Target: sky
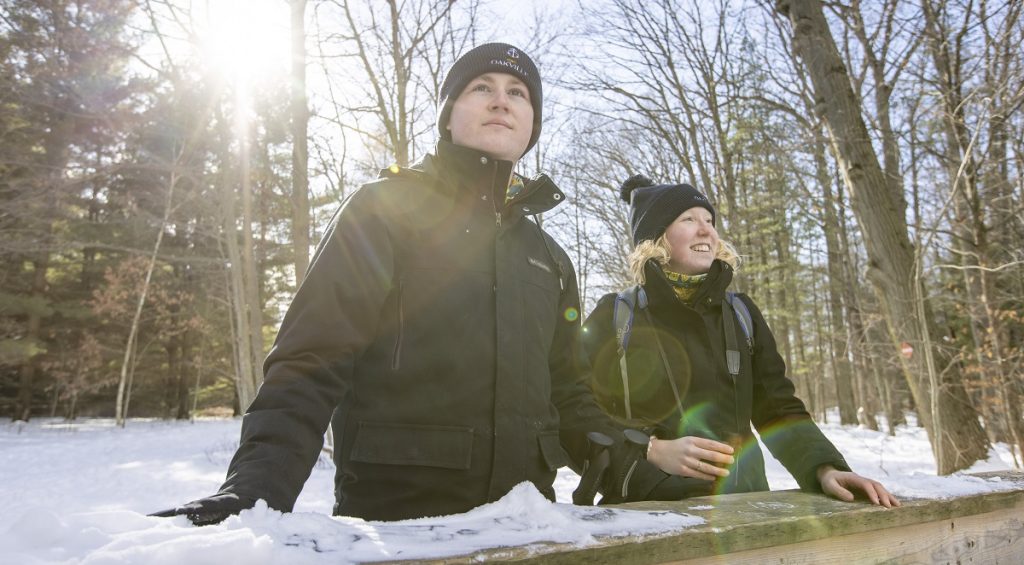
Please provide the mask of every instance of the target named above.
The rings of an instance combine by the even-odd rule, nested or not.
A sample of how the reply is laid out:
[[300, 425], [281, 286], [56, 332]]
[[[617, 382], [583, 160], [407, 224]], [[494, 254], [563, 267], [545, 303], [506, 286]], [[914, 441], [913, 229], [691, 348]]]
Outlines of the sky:
[[[268, 509], [264, 503], [216, 526], [194, 527], [184, 518], [153, 518], [145, 515], [214, 493], [221, 483], [239, 437], [240, 419], [213, 419], [182, 422], [131, 419], [123, 430], [107, 419], [85, 419], [70, 424], [57, 419], [39, 419], [28, 422], [0, 424], [0, 499], [5, 501], [0, 518], [0, 565], [65, 564], [119, 564], [328, 563], [332, 564], [463, 555], [487, 548], [557, 541], [586, 547], [603, 538], [635, 534], [676, 531], [702, 523], [703, 519], [689, 514], [578, 507], [568, 504], [579, 477], [563, 468], [556, 481], [557, 503], [546, 501], [532, 485], [520, 485], [501, 500], [459, 515], [386, 523], [332, 516], [334, 465], [324, 458], [316, 466], [290, 515]], [[843, 453], [855, 471], [878, 480], [897, 496], [940, 498], [1013, 488], [1005, 482], [989, 481], [963, 474], [937, 478], [926, 434], [922, 428], [901, 426], [894, 437], [862, 428], [825, 424], [821, 428]], [[1013, 462], [1006, 444], [993, 447], [988, 460], [976, 464], [969, 472], [1012, 469]], [[767, 473], [773, 490], [795, 488], [796, 483], [773, 457], [766, 455]]]

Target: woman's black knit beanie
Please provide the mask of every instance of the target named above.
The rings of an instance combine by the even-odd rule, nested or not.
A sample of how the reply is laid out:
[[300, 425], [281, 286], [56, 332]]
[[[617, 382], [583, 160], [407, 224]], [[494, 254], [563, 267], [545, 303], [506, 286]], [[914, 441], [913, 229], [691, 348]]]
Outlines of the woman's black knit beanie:
[[642, 175], [634, 175], [622, 183], [620, 190], [620, 197], [630, 205], [630, 224], [634, 246], [645, 240], [657, 240], [680, 214], [695, 206], [703, 207], [711, 213], [713, 226], [716, 221], [716, 211], [706, 196], [689, 184], [655, 184], [648, 178]]
[[534, 112], [532, 133], [524, 155], [535, 145], [541, 131], [542, 107], [542, 85], [537, 67], [527, 54], [512, 45], [501, 43], [489, 43], [475, 47], [458, 58], [449, 70], [442, 84], [438, 101], [437, 124], [441, 138], [451, 142], [451, 133], [447, 128], [453, 104], [468, 83], [478, 76], [490, 72], [506, 73], [515, 76], [527, 86]]

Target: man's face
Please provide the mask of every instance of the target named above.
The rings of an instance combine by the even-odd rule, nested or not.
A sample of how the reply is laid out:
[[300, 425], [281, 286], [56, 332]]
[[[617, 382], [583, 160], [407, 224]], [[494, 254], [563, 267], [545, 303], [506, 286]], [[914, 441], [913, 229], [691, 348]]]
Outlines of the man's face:
[[455, 144], [484, 152], [494, 158], [516, 162], [525, 152], [532, 134], [534, 112], [527, 86], [513, 75], [502, 73], [485, 73], [471, 80], [454, 102], [447, 127]]

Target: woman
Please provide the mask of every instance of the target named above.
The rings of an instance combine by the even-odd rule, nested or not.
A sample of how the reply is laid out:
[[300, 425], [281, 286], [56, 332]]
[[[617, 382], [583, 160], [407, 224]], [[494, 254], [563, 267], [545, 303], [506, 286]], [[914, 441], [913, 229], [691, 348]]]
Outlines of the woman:
[[804, 490], [821, 492], [849, 502], [858, 495], [886, 508], [900, 504], [880, 483], [853, 473], [839, 452], [814, 424], [788, 378], [772, 334], [757, 306], [745, 295], [726, 292], [739, 259], [733, 247], [717, 237], [715, 209], [704, 195], [690, 185], [656, 185], [640, 175], [628, 179], [621, 187], [621, 196], [630, 206], [630, 223], [635, 250], [629, 258], [635, 291], [605, 295], [584, 324], [583, 347], [593, 367], [591, 385], [600, 404], [613, 416], [653, 434], [646, 458], [667, 473], [707, 481], [709, 491], [721, 493], [768, 490], [763, 457], [750, 424]]

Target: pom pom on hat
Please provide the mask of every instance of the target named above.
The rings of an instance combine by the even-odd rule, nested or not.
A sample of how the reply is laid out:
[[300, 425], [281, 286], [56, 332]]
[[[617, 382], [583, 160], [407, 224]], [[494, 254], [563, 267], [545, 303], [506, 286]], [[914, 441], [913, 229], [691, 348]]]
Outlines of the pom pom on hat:
[[628, 204], [631, 203], [631, 193], [638, 188], [652, 186], [654, 183], [649, 178], [642, 174], [636, 174], [623, 181], [620, 187], [619, 191], [621, 199]]

